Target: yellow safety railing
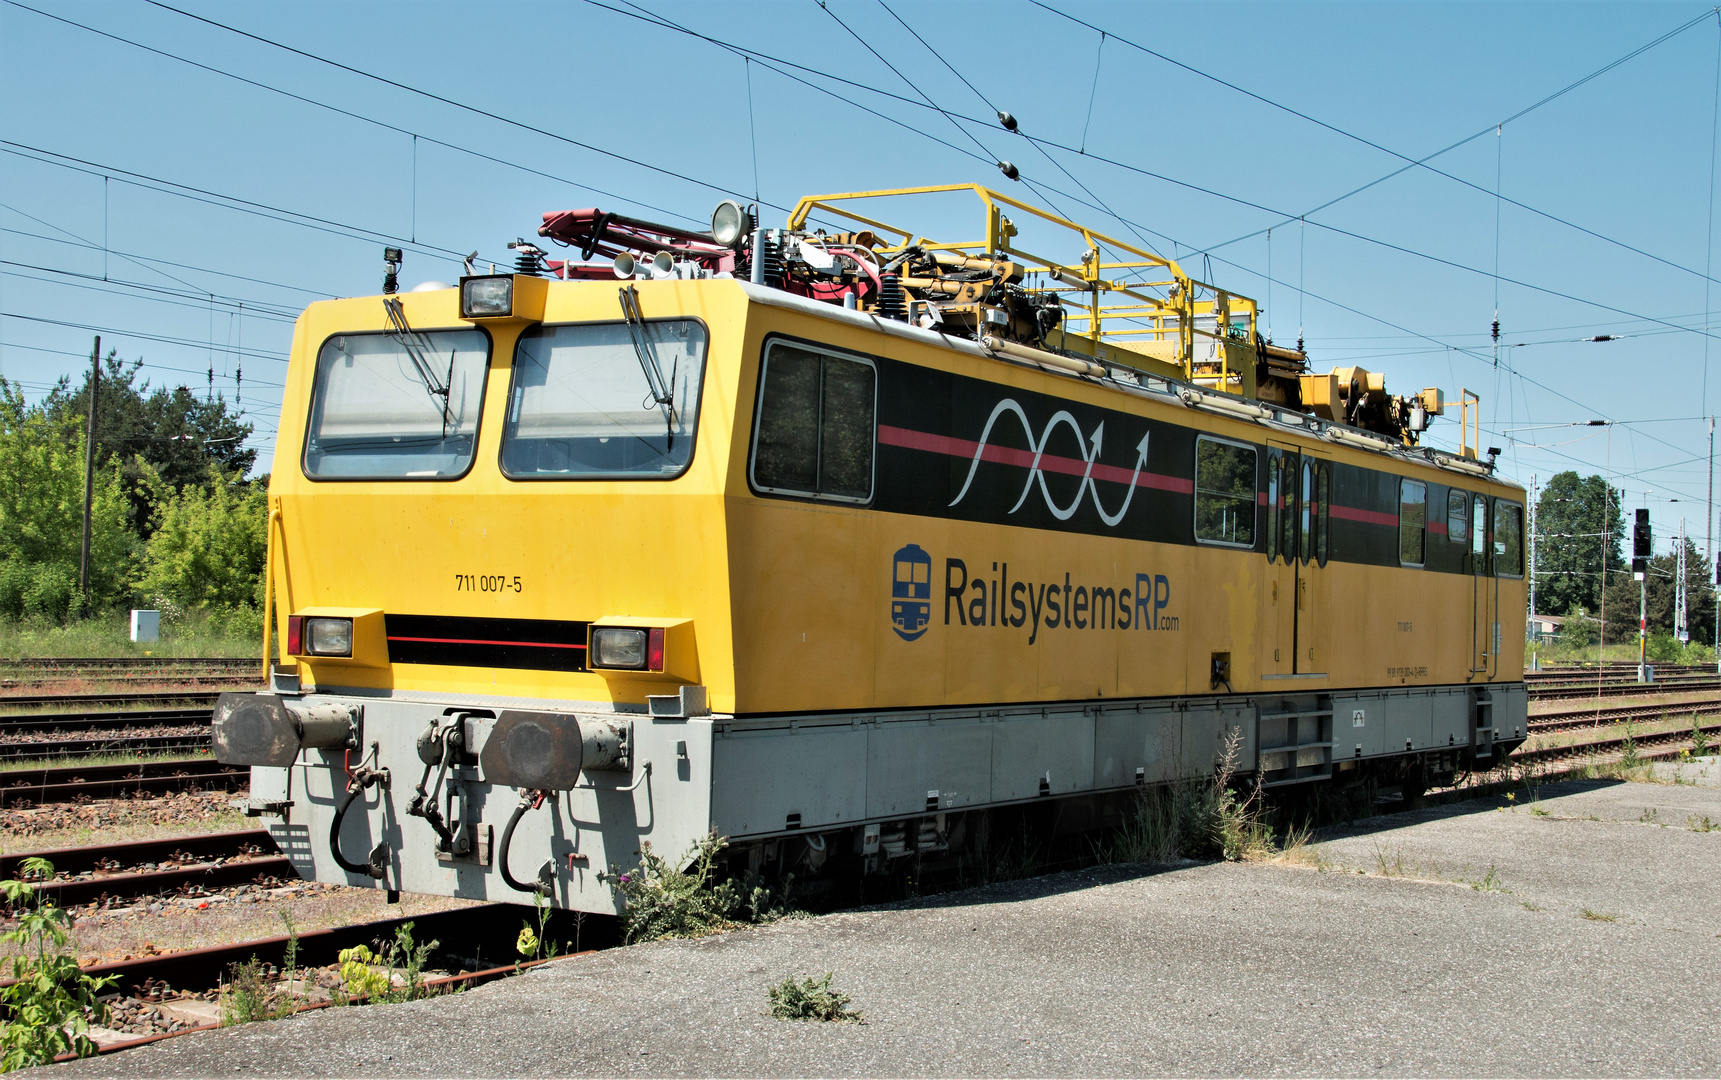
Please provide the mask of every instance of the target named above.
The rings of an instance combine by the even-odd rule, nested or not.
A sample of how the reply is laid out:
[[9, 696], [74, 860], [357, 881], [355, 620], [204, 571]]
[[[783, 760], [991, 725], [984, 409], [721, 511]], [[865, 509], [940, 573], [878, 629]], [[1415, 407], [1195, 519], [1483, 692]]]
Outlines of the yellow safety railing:
[[[948, 251], [1010, 259], [1051, 279], [1051, 285], [1029, 287], [1030, 292], [1056, 294], [1066, 309], [1065, 322], [1080, 324], [1083, 330], [1065, 332], [1096, 344], [1117, 338], [1170, 344], [1170, 348], [1152, 349], [1114, 341], [1120, 347], [1178, 367], [1185, 378], [1197, 378], [1196, 341], [1202, 339], [1214, 341], [1212, 360], [1202, 359], [1201, 380], [1217, 375], [1219, 389], [1225, 390], [1233, 375], [1227, 344], [1243, 343], [1252, 355], [1257, 332], [1258, 306], [1255, 301], [1190, 277], [1175, 261], [977, 184], [957, 184], [809, 196], [801, 199], [787, 221], [791, 230], [803, 230], [814, 213], [871, 230], [883, 245], [877, 253], [884, 258], [915, 245], [926, 251]], [[849, 205], [858, 201], [971, 192], [984, 206], [984, 239], [952, 242], [936, 241], [862, 213]], [[1014, 242], [1020, 231], [1005, 209], [1065, 230], [1079, 239], [1080, 249], [1074, 258], [1053, 258], [1027, 251]]]

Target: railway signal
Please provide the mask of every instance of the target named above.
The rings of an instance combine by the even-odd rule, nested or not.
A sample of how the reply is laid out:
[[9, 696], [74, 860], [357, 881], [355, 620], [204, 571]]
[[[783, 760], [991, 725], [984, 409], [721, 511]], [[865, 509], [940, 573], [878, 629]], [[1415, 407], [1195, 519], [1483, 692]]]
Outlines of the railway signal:
[[1647, 566], [1651, 551], [1651, 527], [1647, 508], [1636, 509], [1633, 536], [1633, 577], [1640, 582], [1640, 611], [1639, 632], [1640, 654], [1638, 669], [1638, 681], [1642, 683], [1651, 681], [1652, 676], [1646, 658]]

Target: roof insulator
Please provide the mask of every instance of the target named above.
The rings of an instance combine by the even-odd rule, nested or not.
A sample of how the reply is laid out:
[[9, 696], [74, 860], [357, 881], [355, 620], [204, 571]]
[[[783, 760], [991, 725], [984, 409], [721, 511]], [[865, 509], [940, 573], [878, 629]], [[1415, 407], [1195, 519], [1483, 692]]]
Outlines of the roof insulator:
[[1018, 122], [1010, 112], [999, 110], [997, 114], [998, 119], [1003, 128], [1014, 133], [1018, 128]]
[[1006, 177], [1012, 180], [1019, 180], [1019, 171], [1011, 162], [1002, 160], [997, 162], [997, 166]]

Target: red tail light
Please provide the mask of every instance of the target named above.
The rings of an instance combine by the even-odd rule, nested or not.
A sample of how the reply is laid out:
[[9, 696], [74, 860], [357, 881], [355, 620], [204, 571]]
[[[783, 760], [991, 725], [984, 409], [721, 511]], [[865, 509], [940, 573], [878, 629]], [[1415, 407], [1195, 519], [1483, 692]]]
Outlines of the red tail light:
[[646, 669], [653, 671], [664, 671], [664, 648], [665, 632], [662, 627], [651, 628], [649, 632]]
[[288, 617], [287, 634], [287, 647], [286, 652], [290, 655], [300, 655], [302, 651], [302, 641], [303, 617], [294, 615]]

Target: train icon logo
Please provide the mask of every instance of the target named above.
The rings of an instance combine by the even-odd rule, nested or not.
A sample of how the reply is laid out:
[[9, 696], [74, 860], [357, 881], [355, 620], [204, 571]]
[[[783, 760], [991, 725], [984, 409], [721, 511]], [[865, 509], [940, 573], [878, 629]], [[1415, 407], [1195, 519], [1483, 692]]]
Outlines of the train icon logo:
[[924, 634], [930, 623], [930, 606], [931, 588], [930, 581], [931, 559], [928, 553], [915, 544], [909, 544], [896, 552], [893, 558], [891, 620], [896, 633], [906, 641], [914, 641]]

